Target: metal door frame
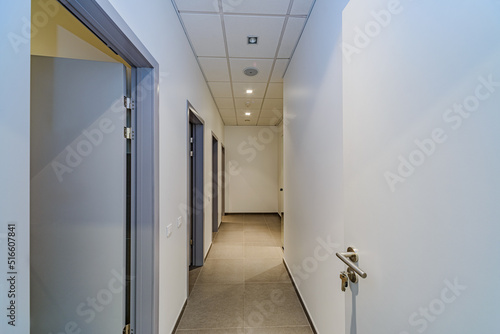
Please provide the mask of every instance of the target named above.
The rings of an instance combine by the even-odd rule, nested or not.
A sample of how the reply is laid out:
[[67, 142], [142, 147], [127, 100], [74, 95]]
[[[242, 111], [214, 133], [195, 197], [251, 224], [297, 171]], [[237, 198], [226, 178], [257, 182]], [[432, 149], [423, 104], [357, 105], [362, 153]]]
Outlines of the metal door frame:
[[212, 131], [212, 232], [218, 232], [219, 226], [218, 215], [219, 217], [219, 140], [216, 135]]
[[158, 63], [124, 21], [108, 0], [91, 0], [87, 1], [69, 0], [57, 0], [65, 7], [107, 45], [132, 66], [132, 99], [135, 103], [132, 118], [132, 127], [135, 137], [132, 143], [132, 161], [131, 165], [132, 181], [132, 203], [131, 207], [132, 231], [132, 238], [135, 248], [132, 257], [132, 274], [135, 278], [131, 303], [131, 323], [132, 333], [159, 333], [159, 209], [158, 201], [159, 169], [159, 130], [158, 126], [159, 104], [158, 88], [159, 82], [159, 67]]
[[[204, 262], [204, 212], [205, 206], [204, 183], [204, 121], [189, 102], [187, 104], [187, 126], [194, 125], [193, 138], [193, 156], [191, 157], [189, 153], [191, 150], [190, 138], [187, 138], [188, 149], [187, 150], [188, 177], [187, 202], [188, 204], [187, 217], [189, 224], [192, 224], [192, 228], [188, 228], [188, 247], [190, 247], [191, 236], [193, 242], [191, 255], [188, 259], [188, 266], [191, 265], [195, 267], [203, 266]], [[193, 159], [193, 163], [191, 165], [191, 159]], [[201, 202], [197, 200], [195, 199], [201, 199]], [[191, 174], [193, 176], [191, 182]]]

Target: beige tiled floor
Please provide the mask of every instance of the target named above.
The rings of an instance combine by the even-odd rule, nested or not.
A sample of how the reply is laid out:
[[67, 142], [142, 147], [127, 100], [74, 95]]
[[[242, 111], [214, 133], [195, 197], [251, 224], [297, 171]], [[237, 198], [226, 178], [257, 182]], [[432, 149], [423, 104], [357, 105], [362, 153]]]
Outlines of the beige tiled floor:
[[282, 261], [280, 217], [276, 215], [260, 214], [239, 214], [237, 215], [225, 215], [204, 266], [190, 272], [192, 292], [176, 333], [186, 334], [313, 334]]

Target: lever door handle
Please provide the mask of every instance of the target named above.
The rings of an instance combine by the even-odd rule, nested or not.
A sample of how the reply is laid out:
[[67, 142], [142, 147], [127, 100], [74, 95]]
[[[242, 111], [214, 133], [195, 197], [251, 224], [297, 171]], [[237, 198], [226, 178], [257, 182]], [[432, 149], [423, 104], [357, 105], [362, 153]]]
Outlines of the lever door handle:
[[360, 269], [360, 268], [354, 263], [359, 261], [359, 256], [356, 249], [352, 247], [348, 247], [347, 252], [343, 253], [336, 253], [336, 256], [341, 260], [350, 268], [361, 277], [365, 279], [367, 277], [367, 273]]

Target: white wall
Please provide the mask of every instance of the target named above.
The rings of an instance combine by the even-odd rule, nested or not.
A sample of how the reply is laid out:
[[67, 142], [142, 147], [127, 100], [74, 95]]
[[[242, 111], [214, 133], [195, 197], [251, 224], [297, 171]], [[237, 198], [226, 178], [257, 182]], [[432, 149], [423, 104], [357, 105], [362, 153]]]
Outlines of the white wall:
[[339, 272], [344, 268], [334, 253], [343, 249], [342, 180], [342, 63], [340, 44], [342, 33], [342, 10], [348, 1], [317, 0], [313, 11], [284, 79], [284, 92], [285, 202], [285, 260], [292, 272], [295, 281], [319, 333], [344, 333], [344, 295], [340, 290]]
[[278, 212], [278, 140], [281, 135], [280, 128], [273, 126], [226, 126], [225, 130], [226, 146], [226, 170], [228, 174], [226, 178], [227, 191], [226, 196], [226, 212], [230, 213], [245, 212]]
[[[187, 295], [187, 232], [186, 228], [187, 178], [187, 99], [205, 121], [205, 196], [211, 196], [207, 181], [211, 179], [211, 130], [215, 133], [221, 142], [224, 142], [223, 124], [173, 7], [170, 1], [158, 1], [150, 0], [142, 1], [139, 6], [135, 0], [110, 0], [111, 3], [158, 62], [160, 71], [160, 196], [159, 200], [160, 208], [160, 333], [171, 333]], [[205, 253], [209, 250], [212, 238], [211, 205], [206, 199], [205, 214]], [[171, 238], [166, 238], [166, 229], [169, 224], [175, 225]], [[176, 224], [178, 216], [182, 216], [184, 224], [177, 230]]]
[[[0, 268], [0, 300], [1, 310], [0, 333], [22, 334], [29, 333], [29, 280], [30, 276], [29, 267], [29, 217], [30, 209], [29, 204], [30, 158], [30, 58], [29, 29], [22, 19], [30, 21], [30, 1], [21, 0], [3, 4], [0, 14], [0, 47], [1, 53], [0, 72], [2, 76], [0, 83], [0, 94], [2, 103], [0, 105], [0, 139], [2, 143], [0, 150], [2, 161], [0, 165], [0, 253], [2, 258]], [[18, 274], [16, 304], [17, 313], [16, 328], [7, 324], [6, 309], [8, 304], [6, 274], [8, 269], [6, 264], [7, 248], [7, 226], [9, 222], [17, 222], [17, 270]]]

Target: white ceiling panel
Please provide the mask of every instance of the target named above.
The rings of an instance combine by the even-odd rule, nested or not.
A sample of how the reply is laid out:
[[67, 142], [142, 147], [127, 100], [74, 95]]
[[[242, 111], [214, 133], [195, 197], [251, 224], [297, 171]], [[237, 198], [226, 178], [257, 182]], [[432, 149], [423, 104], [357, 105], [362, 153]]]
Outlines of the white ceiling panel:
[[[196, 54], [200, 57], [225, 57], [226, 55], [225, 47], [220, 16], [221, 15], [201, 14], [180, 14], [183, 21], [189, 37], [195, 50]], [[210, 30], [210, 38], [207, 39], [206, 32]]]
[[219, 10], [218, 1], [208, 0], [175, 0], [176, 3], [179, 11], [193, 11], [214, 12], [219, 12]]
[[[233, 83], [233, 85], [234, 97], [245, 98], [264, 98], [264, 95], [266, 91], [267, 84], [265, 83]], [[249, 89], [253, 90], [253, 93], [249, 94], [245, 93]]]
[[219, 110], [221, 117], [226, 118], [226, 117], [230, 118], [234, 118], [236, 117], [236, 113], [234, 108], [226, 109], [224, 109], [220, 108]]
[[288, 20], [284, 35], [282, 41], [278, 55], [279, 58], [290, 58], [295, 47], [296, 46], [300, 36], [305, 24], [306, 20], [305, 18], [296, 18], [290, 17]]
[[206, 58], [200, 57], [199, 60], [202, 69], [206, 77], [207, 81], [229, 81], [229, 72], [227, 64], [227, 58]]
[[[248, 16], [224, 16], [227, 41], [228, 45], [229, 57], [237, 57], [274, 58], [275, 56], [284, 21], [284, 17]], [[258, 44], [250, 46], [247, 42], [247, 36], [258, 36]]]
[[245, 109], [256, 110], [260, 110], [262, 105], [263, 99], [257, 99], [239, 98], [235, 98], [234, 100], [236, 108], [237, 109]]
[[223, 120], [226, 126], [235, 126], [239, 125], [237, 123], [237, 119], [235, 118], [223, 118]]
[[283, 108], [283, 99], [270, 99], [266, 98], [262, 106], [262, 109], [278, 109], [282, 110]]
[[293, 15], [308, 15], [313, 4], [314, 0], [295, 0], [290, 14]]
[[[267, 83], [268, 81], [273, 62], [273, 59], [235, 59], [230, 59], [231, 73], [233, 82], [260, 82]], [[246, 76], [243, 72], [243, 70], [248, 67], [254, 67], [258, 68], [259, 72], [258, 74], [252, 77]]]
[[233, 98], [215, 98], [215, 101], [219, 109], [229, 109], [234, 108]]
[[260, 115], [261, 118], [281, 118], [283, 115], [283, 111], [279, 109], [269, 110], [271, 109], [262, 109]]
[[285, 73], [285, 71], [289, 61], [289, 59], [277, 59], [275, 65], [271, 78], [270, 82], [283, 82], [283, 77]]
[[213, 95], [213, 97], [232, 98], [232, 93], [231, 86], [229, 82], [208, 82], [209, 86]]
[[226, 13], [240, 13], [263, 14], [275, 14], [284, 15], [287, 13], [290, 2], [290, 0], [233, 0], [231, 1], [223, 1], [223, 11]]
[[278, 98], [283, 99], [283, 83], [270, 83], [268, 87], [267, 92], [265, 97], [268, 98]]
[[257, 124], [259, 126], [274, 126], [278, 123], [280, 119], [278, 118], [264, 118], [260, 117]]

